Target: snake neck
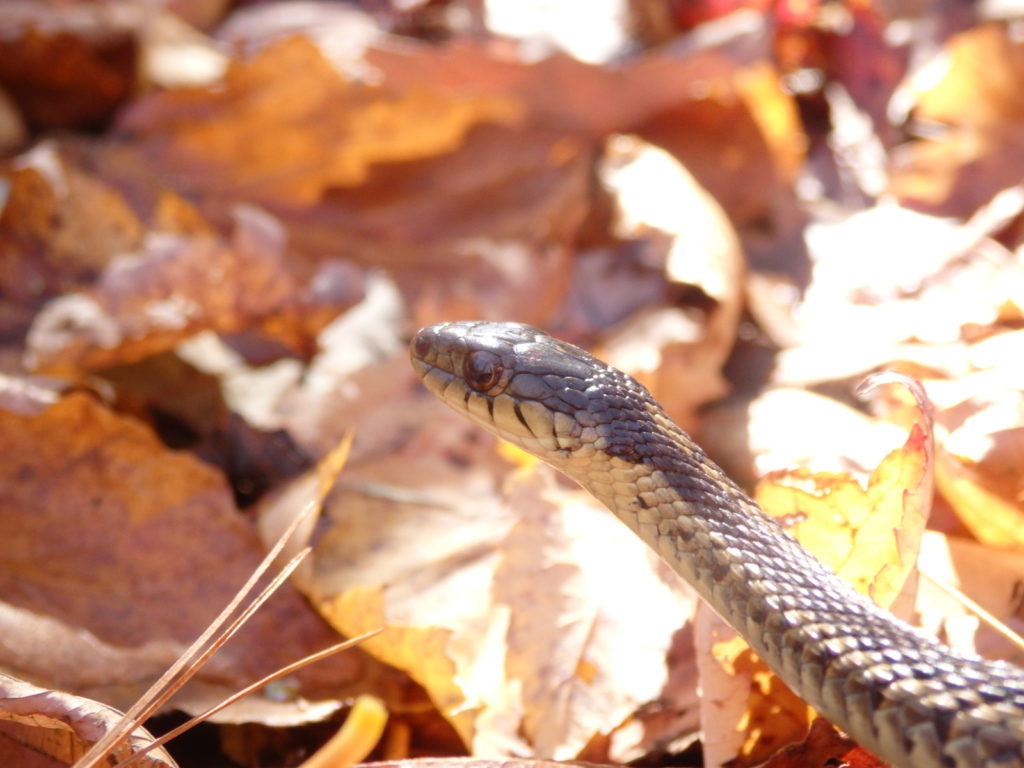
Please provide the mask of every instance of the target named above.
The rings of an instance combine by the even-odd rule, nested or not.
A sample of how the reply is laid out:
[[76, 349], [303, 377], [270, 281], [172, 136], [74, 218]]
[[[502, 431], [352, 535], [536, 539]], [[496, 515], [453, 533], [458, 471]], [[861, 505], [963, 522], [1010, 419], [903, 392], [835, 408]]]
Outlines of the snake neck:
[[[990, 755], [1010, 759], [1005, 765], [1024, 766], [1024, 672], [1011, 666], [952, 651], [877, 607], [810, 555], [751, 500], [667, 416], [650, 416], [659, 434], [682, 448], [672, 453], [655, 449], [607, 456], [576, 479], [663, 557], [747, 641], [769, 666], [813, 707], [893, 765], [938, 768], [987, 766]], [[987, 687], [991, 697], [978, 693], [979, 683]]]

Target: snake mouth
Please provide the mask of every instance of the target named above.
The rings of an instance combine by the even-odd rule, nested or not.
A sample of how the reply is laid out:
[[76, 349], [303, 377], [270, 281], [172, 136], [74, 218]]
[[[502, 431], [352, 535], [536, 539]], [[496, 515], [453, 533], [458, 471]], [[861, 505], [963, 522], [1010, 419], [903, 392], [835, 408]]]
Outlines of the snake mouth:
[[413, 368], [425, 387], [433, 394], [448, 402], [448, 398], [444, 394], [446, 388], [454, 377], [439, 368], [424, 361], [413, 358], [412, 361]]

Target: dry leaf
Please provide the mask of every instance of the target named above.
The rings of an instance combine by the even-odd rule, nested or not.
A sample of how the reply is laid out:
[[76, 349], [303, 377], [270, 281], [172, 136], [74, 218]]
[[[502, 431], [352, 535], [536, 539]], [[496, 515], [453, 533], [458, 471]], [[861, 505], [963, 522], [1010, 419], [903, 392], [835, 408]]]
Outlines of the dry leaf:
[[659, 113], [636, 128], [637, 134], [668, 151], [686, 167], [722, 208], [729, 220], [746, 236], [763, 236], [763, 228], [769, 227], [779, 234], [787, 234], [799, 223], [796, 202], [792, 195], [792, 182], [805, 159], [806, 141], [798, 120], [797, 107], [792, 95], [785, 90], [778, 74], [766, 60], [750, 55], [735, 62], [733, 71], [716, 77], [700, 77], [701, 86], [691, 97]]
[[[74, 393], [33, 416], [0, 411], [0, 449], [12, 459], [4, 465], [0, 545], [7, 549], [2, 555], [0, 621], [5, 639], [5, 665], [28, 679], [125, 706], [161, 672], [223, 606], [263, 555], [255, 535], [238, 514], [222, 476], [188, 455], [167, 450], [140, 424], [112, 413], [85, 395]], [[285, 588], [199, 675], [199, 686], [184, 691], [178, 705], [196, 711], [214, 695], [230, 691], [333, 641], [333, 635], [296, 595]], [[367, 683], [374, 672], [359, 655], [347, 654], [297, 674], [303, 690], [311, 697], [338, 696], [356, 681]], [[290, 705], [249, 702], [249, 710], [284, 713]]]
[[871, 474], [866, 489], [849, 476], [809, 472], [805, 470], [771, 472], [758, 487], [756, 499], [767, 513], [783, 522], [799, 541], [823, 563], [859, 591], [869, 596], [880, 606], [891, 609], [903, 589], [914, 585], [906, 583], [913, 572], [921, 537], [931, 506], [931, 478], [933, 470], [931, 418], [923, 411], [902, 447], [891, 452]]
[[657, 257], [663, 262], [667, 283], [701, 291], [714, 305], [710, 308], [649, 307], [633, 313], [598, 350], [597, 355], [643, 382], [677, 422], [690, 427], [696, 407], [723, 394], [726, 386], [719, 372], [732, 346], [740, 314], [741, 258], [738, 238], [720, 207], [669, 154], [633, 137], [621, 136], [610, 139], [602, 169], [604, 183], [612, 194], [616, 210], [615, 232], [621, 239], [647, 239], [657, 246]]
[[[369, 86], [348, 83], [311, 42], [297, 35], [268, 45], [247, 60], [232, 62], [221, 86], [160, 92], [138, 101], [122, 117], [117, 131], [125, 138], [141, 145], [149, 161], [193, 190], [220, 196], [240, 196], [267, 204], [302, 206], [317, 202], [332, 188], [358, 186], [366, 179], [371, 165], [411, 160], [442, 154], [457, 147], [468, 129], [479, 122], [515, 123], [520, 110], [514, 101], [502, 98], [452, 100], [438, 97], [422, 88], [391, 96]], [[294, 87], [300, 77], [303, 88]]]
[[[992, 484], [983, 469], [971, 466], [945, 451], [941, 451], [938, 458], [936, 482], [943, 495], [956, 509], [960, 518], [977, 539], [995, 548], [1024, 551], [1024, 509], [1019, 498], [1007, 496], [1004, 489], [993, 489]], [[1019, 428], [1006, 433], [1007, 443], [1019, 442], [1021, 436]]]
[[[292, 723], [336, 706], [340, 695], [385, 691], [394, 716], [381, 749], [386, 754], [542, 754], [604, 762], [671, 761], [697, 737], [693, 639], [670, 577], [612, 518], [422, 395], [402, 348], [415, 324], [471, 317], [526, 320], [603, 350], [642, 378], [675, 416], [698, 429], [708, 424], [697, 408], [729, 392], [731, 427], [760, 433], [752, 450], [727, 448], [740, 479], [769, 460], [854, 472], [874, 468], [865, 491], [845, 479], [802, 477], [813, 491], [829, 491], [855, 512], [837, 527], [848, 543], [886, 550], [881, 560], [833, 553], [865, 588], [890, 601], [913, 561], [930, 470], [925, 426], [883, 460], [881, 430], [836, 403], [848, 402], [848, 378], [895, 363], [925, 380], [940, 407], [936, 564], [989, 611], [1018, 628], [1024, 193], [1020, 187], [1020, 46], [1011, 23], [976, 24], [960, 4], [707, 2], [631, 5], [597, 57], [594, 25], [568, 24], [601, 67], [479, 35], [490, 22], [482, 3], [381, 3], [371, 14], [335, 4], [172, 0], [137, 33], [143, 5], [1, 1], [0, 85], [19, 155], [0, 168], [0, 665], [124, 700], [188, 640], [262, 548], [234, 501], [269, 495], [253, 512], [261, 526], [320, 493], [307, 469], [357, 428], [351, 464], [312, 535], [316, 556], [302, 589], [339, 627], [389, 623], [376, 651], [422, 682], [449, 721], [429, 709], [423, 689], [360, 653], [302, 677], [298, 690], [328, 697], [320, 708], [256, 696], [229, 716]], [[736, 650], [701, 654], [743, 675], [712, 684], [703, 670], [705, 736], [723, 758], [772, 752], [807, 710]], [[180, 700], [188, 706], [333, 634], [292, 590]], [[965, 648], [1006, 652], [978, 622], [929, 585], [916, 600], [926, 625]], [[782, 761], [862, 760], [818, 733]], [[239, 730], [220, 734], [238, 761], [289, 762]], [[967, 213], [967, 223], [876, 202], [892, 169], [891, 190], [932, 209]], [[900, 80], [951, 32], [944, 72]], [[90, 134], [35, 137], [36, 126], [93, 122]], [[24, 380], [26, 344], [40, 366], [65, 378]], [[565, 38], [536, 15], [531, 40]], [[762, 384], [815, 385], [761, 398]], [[830, 501], [793, 491], [828, 519]], [[618, 180], [601, 188], [610, 160], [621, 160]], [[901, 131], [922, 138], [889, 151]], [[883, 523], [858, 516], [866, 508], [889, 514]]]
[[15, 300], [34, 308], [53, 295], [88, 284], [118, 254], [133, 250], [141, 244], [145, 226], [119, 192], [106, 183], [85, 172], [51, 144], [43, 144], [9, 162], [5, 175], [10, 187], [0, 213], [0, 284], [8, 301]]
[[1024, 143], [1021, 139], [1021, 124], [1024, 119], [1024, 99], [1018, 84], [1024, 74], [1024, 46], [1005, 24], [991, 22], [965, 31], [949, 40], [943, 55], [919, 78], [923, 84], [915, 96], [914, 121], [929, 131], [896, 154], [890, 191], [906, 204], [941, 215], [968, 215], [1003, 189], [1019, 184], [1024, 168]]
[[819, 717], [813, 721], [805, 739], [798, 744], [793, 744], [781, 750], [762, 764], [762, 768], [805, 768], [810, 765], [842, 765], [851, 768], [885, 768], [885, 764], [847, 738], [839, 734], [829, 722]]
[[695, 626], [701, 693], [701, 735], [705, 762], [710, 765], [721, 765], [734, 760], [741, 765], [756, 765], [782, 747], [803, 738], [814, 712], [769, 670], [767, 666], [731, 628], [707, 606], [702, 604], [698, 611]]
[[684, 40], [676, 47], [644, 53], [630, 60], [626, 66], [611, 68], [589, 65], [558, 53], [533, 63], [495, 54], [490, 46], [463, 37], [441, 47], [416, 43], [370, 49], [366, 57], [369, 64], [379, 70], [391, 89], [408, 90], [429, 82], [432, 88], [459, 98], [510, 95], [527, 108], [533, 123], [578, 134], [601, 136], [630, 131], [658, 113], [706, 91], [707, 86], [729, 83], [738, 66], [767, 57], [769, 39], [764, 21], [753, 16], [709, 44], [707, 37]]
[[[73, 765], [89, 748], [117, 724], [123, 714], [106, 705], [66, 693], [44, 689], [0, 673], [0, 760], [3, 764], [25, 768], [55, 768]], [[152, 736], [142, 727], [135, 729], [127, 743], [113, 754], [119, 762], [154, 740]], [[163, 748], [150, 751], [136, 763], [142, 768], [176, 768], [176, 764]]]
[[[282, 484], [276, 491], [263, 498], [256, 512], [257, 530], [265, 548], [271, 549], [297, 516], [312, 508], [315, 512], [307, 515], [282, 550], [275, 564], [277, 568], [282, 568], [303, 549], [309, 545], [325, 499], [335, 483], [349, 456], [352, 440], [352, 433], [348, 433], [334, 449], [322, 458], [315, 468], [286, 484]], [[293, 583], [300, 592], [307, 593], [312, 590], [313, 564], [307, 559], [296, 568], [291, 577]]]
[[[785, 180], [791, 179], [802, 158], [805, 144], [792, 98], [780, 85], [778, 75], [768, 70], [770, 39], [765, 19], [750, 13], [711, 34], [680, 38], [674, 45], [644, 53], [617, 67], [597, 67], [557, 54], [535, 62], [516, 61], [462, 38], [442, 48], [392, 47], [370, 49], [366, 60], [381, 71], [391, 88], [406, 89], [426, 82], [443, 92], [460, 97], [514, 94], [526, 109], [531, 123], [583, 135], [600, 137], [631, 131], [671, 151], [724, 206], [739, 225], [764, 226], [764, 221], [780, 219], [778, 229], [793, 228], [795, 215]], [[735, 173], [741, 173], [753, 183], [735, 184]]]
[[65, 295], [50, 304], [37, 316], [29, 333], [28, 346], [33, 366], [50, 372], [68, 374], [133, 362], [166, 349], [201, 330], [212, 329], [225, 333], [247, 328], [295, 304], [299, 288], [284, 258], [284, 236], [275, 220], [254, 209], [239, 209], [231, 240], [226, 242], [213, 235], [186, 236], [150, 233], [138, 253], [121, 255], [103, 271], [94, 287], [86, 293]]
[[456, 151], [420, 161], [376, 166], [364, 184], [352, 189], [333, 189], [319, 205], [302, 210], [279, 211], [290, 230], [291, 242], [305, 254], [341, 253], [359, 264], [388, 268], [410, 304], [415, 325], [456, 317], [512, 318], [545, 325], [563, 300], [571, 274], [571, 245], [587, 211], [590, 155], [587, 145], [561, 132], [525, 127], [481, 125], [468, 134]]
[[[916, 608], [924, 630], [944, 639], [950, 646], [969, 653], [977, 653], [988, 658], [1001, 659], [1020, 665], [1024, 662], [1024, 650], [1020, 645], [1019, 636], [1024, 628], [1022, 613], [1024, 574], [1024, 563], [1018, 553], [1010, 551], [997, 551], [985, 545], [933, 531], [926, 531], [923, 539], [919, 567], [926, 578], [921, 581]], [[980, 608], [1019, 634], [1016, 642], [1010, 640], [961, 601], [958, 595], [949, 593], [948, 586], [968, 596]]]
[[[672, 592], [656, 574], [662, 569], [638, 540], [622, 541], [620, 524], [593, 503], [551, 487], [547, 469], [534, 469], [508, 486], [506, 508], [481, 509], [485, 495], [477, 491], [464, 511], [439, 504], [444, 487], [436, 467], [433, 481], [417, 492], [434, 498], [431, 506], [391, 505], [360, 513], [348, 494], [343, 548], [323, 538], [318, 559], [322, 590], [335, 591], [348, 584], [343, 594], [324, 605], [325, 615], [348, 634], [384, 619], [390, 628], [366, 645], [368, 651], [405, 670], [430, 692], [433, 700], [476, 754], [533, 753], [575, 757], [596, 733], [612, 731], [642, 704], [655, 698], [665, 683], [665, 657], [673, 633], [687, 617]], [[639, 733], [621, 733], [615, 740], [620, 755], [636, 751]], [[355, 564], [346, 551], [379, 552], [373, 564]], [[605, 566], [610, 545], [621, 567], [610, 573]], [[424, 471], [407, 463], [406, 483]], [[372, 529], [353, 528], [363, 516]], [[639, 592], [649, 596], [641, 605], [633, 596]], [[430, 551], [423, 551], [421, 540], [432, 541]], [[359, 478], [355, 466], [345, 481]]]
[[970, 351], [974, 372], [948, 381], [935, 380], [927, 383], [929, 391], [940, 403], [939, 422], [946, 430], [938, 457], [936, 481], [941, 492], [954, 508], [964, 524], [978, 540], [994, 548], [1024, 551], [1024, 489], [1020, 459], [1024, 436], [1024, 397], [1020, 394], [1024, 381], [1024, 370], [1019, 363], [1019, 355], [1024, 346], [1024, 332], [1014, 331], [994, 335], [973, 345]]
[[127, 2], [113, 9], [85, 2], [66, 7], [21, 0], [6, 0], [0, 45], [0, 83], [18, 103], [30, 125], [37, 129], [94, 129], [103, 125], [133, 90], [136, 59], [136, 33], [144, 17], [142, 8]]
[[860, 212], [840, 222], [810, 225], [807, 235], [814, 264], [810, 283], [799, 305], [791, 337], [778, 340], [791, 347], [779, 355], [774, 379], [777, 383], [804, 384], [853, 377], [895, 361], [909, 360], [932, 369], [954, 372], [962, 370], [964, 360], [961, 345], [965, 329], [999, 323], [1002, 313], [1018, 304], [1017, 296], [1024, 295], [1024, 269], [1019, 258], [990, 238], [1021, 210], [1021, 195], [1009, 193], [965, 225], [884, 204]]

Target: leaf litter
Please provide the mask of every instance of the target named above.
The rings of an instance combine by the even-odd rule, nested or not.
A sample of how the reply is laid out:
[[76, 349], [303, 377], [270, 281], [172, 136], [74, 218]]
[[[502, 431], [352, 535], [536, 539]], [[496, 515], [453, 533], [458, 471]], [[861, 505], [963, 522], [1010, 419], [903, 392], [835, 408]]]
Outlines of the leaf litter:
[[[259, 560], [270, 538], [318, 487], [342, 434], [355, 430], [352, 455], [319, 517], [302, 531], [314, 552], [291, 581], [171, 704], [190, 712], [340, 638], [385, 626], [359, 650], [318, 664], [220, 714], [221, 750], [252, 765], [260, 748], [227, 729], [240, 720], [280, 727], [275, 764], [294, 764], [324, 741], [296, 729], [363, 695], [376, 695], [391, 716], [352, 721], [375, 758], [580, 759], [598, 763], [689, 759], [699, 739], [708, 765], [836, 759], [872, 764], [790, 695], [668, 569], [579, 492], [477, 431], [418, 389], [402, 343], [422, 323], [480, 317], [531, 322], [592, 349], [637, 376], [690, 432], [820, 557], [874, 598], [958, 647], [1021, 663], [1024, 653], [980, 618], [974, 604], [1012, 630], [1022, 628], [1021, 490], [1022, 200], [1018, 168], [1020, 54], [1013, 21], [896, 3], [634, 4], [602, 43], [572, 19], [510, 21], [523, 5], [504, 8], [502, 39], [477, 10], [447, 2], [364, 9], [327, 3], [179, 3], [155, 25], [142, 24], [141, 4], [58, 4], [12, 1], [0, 57], [3, 198], [0, 219], [0, 440], [8, 460], [1, 472], [0, 669], [65, 713], [127, 706], [199, 632]], [[43, 705], [28, 713], [10, 696], [0, 703], [6, 753], [23, 762], [54, 725]], [[858, 380], [893, 370], [918, 396], [888, 386], [864, 404], [852, 397]], [[71, 765], [79, 747], [67, 740], [41, 764]], [[177, 757], [180, 765], [214, 765], [214, 751]]]

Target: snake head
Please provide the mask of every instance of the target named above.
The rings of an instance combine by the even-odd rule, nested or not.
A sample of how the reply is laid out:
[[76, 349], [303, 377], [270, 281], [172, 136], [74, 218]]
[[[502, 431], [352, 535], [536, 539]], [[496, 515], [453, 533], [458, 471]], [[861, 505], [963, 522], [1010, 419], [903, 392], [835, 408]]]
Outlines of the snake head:
[[602, 404], [607, 402], [607, 394], [600, 391], [616, 377], [626, 378], [580, 349], [530, 326], [516, 323], [456, 322], [430, 326], [419, 331], [411, 341], [411, 361], [426, 387], [443, 401], [493, 433], [562, 469], [568, 460], [599, 451], [608, 441], [602, 434], [610, 425]]

